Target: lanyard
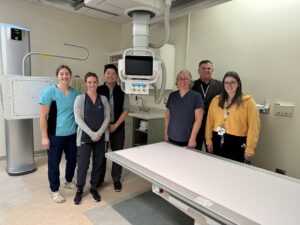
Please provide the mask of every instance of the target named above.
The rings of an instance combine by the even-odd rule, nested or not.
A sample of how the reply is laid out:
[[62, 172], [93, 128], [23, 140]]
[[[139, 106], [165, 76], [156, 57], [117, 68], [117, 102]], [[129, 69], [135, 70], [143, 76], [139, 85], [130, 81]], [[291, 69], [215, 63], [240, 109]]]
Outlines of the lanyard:
[[228, 109], [226, 105], [228, 104], [225, 104], [224, 109], [224, 120], [223, 127], [225, 127], [227, 118], [229, 115], [230, 111], [229, 107]]
[[203, 86], [201, 83], [201, 87], [204, 98], [204, 102], [205, 101], [209, 87], [209, 84], [207, 87], [205, 92]]
[[228, 108], [225, 108], [224, 111], [224, 121], [225, 123], [228, 116], [229, 116], [229, 112], [230, 112]]
[[223, 144], [224, 144], [224, 135], [226, 132], [226, 120], [229, 115], [229, 109], [225, 107], [224, 110], [224, 121], [223, 125], [220, 126], [222, 127], [218, 127], [218, 135], [222, 136], [221, 137], [221, 143], [220, 141], [221, 147], [220, 145], [221, 149]]

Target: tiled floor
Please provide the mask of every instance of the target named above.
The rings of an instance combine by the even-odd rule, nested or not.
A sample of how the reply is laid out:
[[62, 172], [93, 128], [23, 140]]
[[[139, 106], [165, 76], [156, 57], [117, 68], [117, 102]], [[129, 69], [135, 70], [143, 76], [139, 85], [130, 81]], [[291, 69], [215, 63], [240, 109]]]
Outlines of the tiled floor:
[[[85, 189], [85, 194], [81, 204], [77, 206], [72, 202], [76, 191], [67, 189], [61, 188], [61, 192], [66, 199], [66, 202], [61, 204], [55, 203], [51, 200], [49, 186], [47, 176], [47, 155], [35, 157], [35, 161], [38, 169], [33, 173], [21, 176], [10, 176], [5, 172], [6, 165], [6, 161], [0, 160], [0, 225], [62, 225], [90, 225], [91, 223], [83, 213], [98, 206], [108, 204], [126, 197], [143, 191], [150, 188], [150, 183], [147, 182], [128, 171], [124, 170], [122, 181], [123, 187], [122, 191], [118, 193], [114, 191], [109, 169], [108, 169], [105, 182], [100, 188], [99, 192], [102, 198], [101, 202], [94, 202], [88, 194], [89, 186], [89, 179]], [[64, 166], [65, 162], [61, 162], [61, 183], [64, 183]]]

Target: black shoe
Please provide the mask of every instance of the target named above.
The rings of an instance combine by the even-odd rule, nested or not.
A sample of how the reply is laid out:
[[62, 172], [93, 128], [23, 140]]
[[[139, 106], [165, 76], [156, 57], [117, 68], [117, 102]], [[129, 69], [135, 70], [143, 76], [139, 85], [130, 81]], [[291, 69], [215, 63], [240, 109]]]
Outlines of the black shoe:
[[114, 188], [116, 192], [120, 192], [122, 188], [121, 182], [120, 181], [116, 181], [115, 183], [114, 181]]
[[90, 197], [91, 195], [93, 199], [96, 203], [97, 202], [101, 201], [101, 197], [98, 193], [96, 189], [90, 189]]
[[81, 202], [83, 191], [77, 191], [74, 199], [74, 203], [75, 205], [79, 205]]

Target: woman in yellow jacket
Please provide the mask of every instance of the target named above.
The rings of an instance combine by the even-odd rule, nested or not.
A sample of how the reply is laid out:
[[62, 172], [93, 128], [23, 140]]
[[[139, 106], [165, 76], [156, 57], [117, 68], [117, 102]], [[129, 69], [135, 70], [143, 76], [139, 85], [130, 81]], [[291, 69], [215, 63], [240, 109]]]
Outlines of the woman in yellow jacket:
[[238, 74], [232, 71], [228, 71], [224, 76], [223, 81], [223, 89], [221, 95], [217, 95], [212, 101], [209, 108], [206, 126], [206, 143], [209, 152], [234, 160], [241, 162], [248, 160], [254, 155], [254, 151], [258, 141], [260, 125], [259, 113], [255, 102], [251, 96], [242, 93], [242, 84]]

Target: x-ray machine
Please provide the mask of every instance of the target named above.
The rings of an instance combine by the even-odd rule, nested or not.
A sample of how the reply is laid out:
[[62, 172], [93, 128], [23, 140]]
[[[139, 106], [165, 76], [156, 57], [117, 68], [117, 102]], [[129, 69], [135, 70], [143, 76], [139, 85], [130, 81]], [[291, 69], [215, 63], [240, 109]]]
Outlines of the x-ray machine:
[[[1, 99], [0, 112], [0, 131], [5, 136], [1, 135], [1, 142], [0, 147], [2, 152], [6, 150], [7, 166], [7, 171], [9, 175], [19, 175], [29, 173], [36, 170], [33, 157], [33, 119], [9, 120], [4, 119], [4, 109], [2, 95], [0, 95]], [[30, 28], [7, 24], [0, 24], [0, 76], [22, 74], [22, 60], [25, 54], [30, 51]], [[27, 60], [26, 73], [29, 77], [31, 73], [30, 68], [30, 60]], [[3, 84], [0, 85], [0, 91], [3, 87]]]

